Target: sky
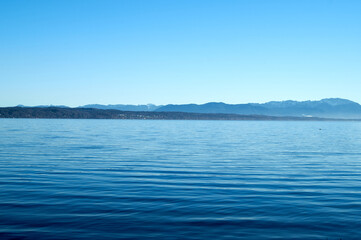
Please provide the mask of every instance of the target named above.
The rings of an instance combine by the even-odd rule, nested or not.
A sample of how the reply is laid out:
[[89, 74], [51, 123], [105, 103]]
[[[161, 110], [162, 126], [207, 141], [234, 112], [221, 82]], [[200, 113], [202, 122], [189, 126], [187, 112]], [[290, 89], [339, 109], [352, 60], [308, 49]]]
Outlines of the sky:
[[76, 106], [88, 104], [175, 104], [217, 102], [232, 103], [265, 102], [275, 100], [316, 100], [333, 97], [345, 98], [361, 103], [361, 1], [357, 0], [217, 0], [15, 0], [1, 0], [0, 8], [0, 106], [14, 106], [20, 104], [29, 106], [42, 105], [59, 105]]

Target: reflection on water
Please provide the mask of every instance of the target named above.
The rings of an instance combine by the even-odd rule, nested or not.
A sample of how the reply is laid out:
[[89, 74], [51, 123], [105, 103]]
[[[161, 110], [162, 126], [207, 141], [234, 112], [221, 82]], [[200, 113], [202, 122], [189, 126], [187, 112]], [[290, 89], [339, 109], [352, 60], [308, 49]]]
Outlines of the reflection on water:
[[74, 120], [0, 119], [0, 239], [229, 239], [358, 239], [361, 235], [361, 224], [359, 220], [361, 213], [361, 122], [281, 122], [213, 121]]

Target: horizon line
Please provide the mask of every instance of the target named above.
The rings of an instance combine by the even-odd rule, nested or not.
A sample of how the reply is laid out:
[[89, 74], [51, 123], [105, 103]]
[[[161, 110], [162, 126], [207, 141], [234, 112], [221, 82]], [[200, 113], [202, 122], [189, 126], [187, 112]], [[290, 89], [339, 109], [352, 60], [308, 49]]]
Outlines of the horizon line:
[[284, 100], [274, 100], [263, 102], [256, 102], [234, 103], [228, 103], [220, 101], [212, 101], [200, 103], [179, 103], [155, 104], [151, 103], [143, 104], [120, 103], [105, 104], [101, 103], [92, 103], [80, 105], [76, 105], [54, 104], [45, 104], [31, 105], [19, 104], [11, 106], [0, 106], [3, 107], [43, 107], [41, 106], [48, 107], [67, 107], [74, 108], [81, 107], [89, 105], [101, 105], [105, 106], [120, 105], [142, 106], [147, 106], [151, 105], [156, 106], [177, 105], [202, 105], [210, 103], [221, 103], [229, 105], [251, 104], [264, 104], [272, 102], [285, 102], [289, 101], [296, 102], [316, 102], [324, 100], [335, 99], [344, 100], [360, 104], [360, 103], [355, 101], [344, 98], [332, 97], [328, 97], [330, 98], [324, 98], [317, 100], [294, 100], [290, 99]]

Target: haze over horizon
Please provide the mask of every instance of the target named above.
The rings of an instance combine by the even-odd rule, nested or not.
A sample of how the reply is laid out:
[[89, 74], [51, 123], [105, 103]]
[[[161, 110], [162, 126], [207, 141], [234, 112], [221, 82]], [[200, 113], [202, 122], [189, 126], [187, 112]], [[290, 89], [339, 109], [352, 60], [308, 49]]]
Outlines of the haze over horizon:
[[273, 100], [265, 102], [252, 102], [234, 103], [230, 103], [218, 101], [219, 102], [213, 101], [201, 103], [191, 103], [193, 102], [187, 103], [180, 103], [176, 104], [172, 103], [160, 104], [159, 105], [151, 103], [142, 103], [138, 104], [124, 103], [106, 104], [108, 103], [103, 104], [97, 103], [91, 103], [82, 105], [74, 106], [70, 106], [63, 104], [52, 104], [32, 105], [28, 105], [20, 104], [12, 106], [5, 106], [8, 107], [15, 107], [20, 106], [29, 107], [50, 106], [59, 107], [57, 106], [72, 107], [81, 107], [94, 105], [109, 106], [113, 106], [122, 105], [127, 106], [125, 105], [134, 106], [142, 106], [151, 105], [159, 107], [159, 106], [174, 105], [186, 105], [191, 104], [202, 105], [210, 103], [223, 103], [228, 105], [249, 104], [264, 104], [274, 102], [285, 102], [289, 101], [302, 102], [309, 102], [307, 101], [314, 102], [318, 102], [323, 100], [332, 99], [337, 99], [344, 100], [356, 103], [361, 105], [359, 102], [354, 101], [350, 99], [336, 98], [324, 98], [324, 99], [299, 101], [291, 99], [277, 101], [279, 100]]
[[0, 2], [0, 30], [2, 34], [0, 41], [0, 73], [1, 85], [0, 106], [4, 107], [22, 104], [30, 106], [45, 105], [65, 105], [73, 107], [89, 104], [144, 104], [151, 103], [156, 105], [219, 102], [234, 104], [291, 100], [302, 101], [329, 98], [342, 98], [361, 103], [360, 89], [361, 63], [361, 2], [354, 0], [287, 1], [283, 0], [268, 1], [264, 0], [224, 1], [201, 0], [197, 1], [147, 1], [143, 0], [121, 1], [72, 0], [56, 1], [37, 1], [13, 0]]

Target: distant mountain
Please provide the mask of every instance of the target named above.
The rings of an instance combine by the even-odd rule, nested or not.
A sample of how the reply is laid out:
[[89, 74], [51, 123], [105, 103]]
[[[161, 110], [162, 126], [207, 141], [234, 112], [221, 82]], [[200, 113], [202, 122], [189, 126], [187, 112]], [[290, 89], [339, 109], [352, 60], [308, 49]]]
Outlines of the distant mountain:
[[213, 102], [199, 105], [195, 104], [175, 105], [167, 105], [156, 109], [156, 111], [163, 112], [180, 112], [203, 113], [220, 113], [231, 114], [254, 115], [283, 116], [306, 117], [336, 118], [351, 119], [361, 118], [361, 105], [355, 102], [346, 99], [334, 98], [329, 98], [318, 101], [290, 101], [292, 100], [284, 101], [273, 101], [261, 104], [257, 103], [239, 104], [233, 104], [217, 103]]
[[[327, 98], [317, 101], [294, 101], [290, 100], [284, 101], [273, 101], [265, 103], [230, 104], [219, 102], [212, 102], [204, 104], [195, 104], [173, 105], [171, 104], [163, 106], [159, 106], [151, 104], [143, 105], [127, 105], [121, 104], [111, 105], [91, 104], [77, 107], [80, 108], [88, 108], [106, 110], [113, 110], [141, 112], [181, 112], [185, 113], [226, 114], [253, 115], [258, 115], [278, 117], [307, 117], [326, 118], [349, 119], [361, 119], [361, 105], [355, 102], [346, 99], [336, 98]], [[58, 106], [50, 105], [45, 105], [33, 107], [19, 105], [16, 107], [23, 108], [70, 108], [62, 105]]]
[[55, 108], [53, 107], [58, 108], [70, 108], [70, 107], [63, 105], [45, 105], [31, 106], [27, 106], [19, 104], [20, 105], [15, 106], [17, 107], [26, 108]]
[[195, 104], [175, 105], [167, 105], [159, 108], [155, 111], [166, 112], [183, 112], [206, 113], [223, 113], [240, 114], [238, 113], [250, 115], [251, 114], [260, 114], [258, 113], [263, 112], [267, 109], [263, 108], [265, 107], [248, 104], [227, 104], [219, 102], [212, 102], [200, 105]]
[[157, 106], [152, 104], [142, 105], [122, 105], [124, 104], [110, 105], [93, 104], [89, 104], [87, 105], [77, 107], [80, 108], [86, 108], [105, 109], [103, 110], [109, 109], [125, 111], [154, 111], [160, 107], [163, 107], [161, 106]]

